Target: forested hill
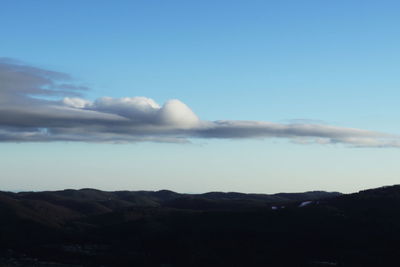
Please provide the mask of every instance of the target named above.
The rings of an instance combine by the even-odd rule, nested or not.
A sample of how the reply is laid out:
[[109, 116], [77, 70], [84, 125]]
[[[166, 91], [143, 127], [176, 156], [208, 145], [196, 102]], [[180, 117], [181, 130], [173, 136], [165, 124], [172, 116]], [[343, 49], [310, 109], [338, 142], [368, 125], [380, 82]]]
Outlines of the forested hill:
[[390, 186], [348, 194], [333, 193], [318, 191], [302, 193], [281, 193], [272, 195], [212, 192], [203, 194], [181, 194], [166, 190], [156, 191], [124, 191], [108, 192], [92, 189], [16, 193], [0, 192], [0, 266], [71, 266], [388, 266], [398, 258], [397, 253], [400, 249], [400, 186]]

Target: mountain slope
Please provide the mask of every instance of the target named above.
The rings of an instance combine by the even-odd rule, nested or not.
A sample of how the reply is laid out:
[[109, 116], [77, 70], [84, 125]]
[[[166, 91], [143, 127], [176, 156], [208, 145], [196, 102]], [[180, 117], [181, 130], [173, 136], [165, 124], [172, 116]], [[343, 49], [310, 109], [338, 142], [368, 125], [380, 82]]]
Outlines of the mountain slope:
[[397, 252], [400, 248], [400, 186], [392, 186], [343, 195], [338, 193], [314, 192], [291, 194], [280, 193], [272, 195], [213, 192], [193, 195], [176, 193], [171, 191], [106, 192], [90, 189], [49, 192], [0, 193], [0, 251], [3, 261], [12, 257], [5, 252], [12, 250], [14, 261], [22, 261], [26, 255], [40, 260], [87, 266], [391, 266], [398, 259]]

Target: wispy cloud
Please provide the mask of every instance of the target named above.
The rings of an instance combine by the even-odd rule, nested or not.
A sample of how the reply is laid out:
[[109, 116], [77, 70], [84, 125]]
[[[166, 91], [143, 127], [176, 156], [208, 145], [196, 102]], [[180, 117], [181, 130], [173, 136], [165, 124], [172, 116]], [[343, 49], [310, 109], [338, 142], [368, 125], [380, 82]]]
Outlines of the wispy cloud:
[[62, 73], [26, 65], [19, 62], [7, 59], [0, 59], [0, 142], [40, 142], [63, 141], [104, 142], [138, 142], [143, 141], [166, 142], [186, 142], [191, 138], [228, 138], [232, 139], [245, 138], [286, 138], [298, 143], [334, 144], [339, 143], [360, 147], [400, 147], [400, 142], [397, 136], [366, 130], [333, 126], [305, 121], [296, 121], [286, 124], [261, 121], [238, 121], [230, 120], [206, 121], [202, 120], [184, 103], [175, 99], [160, 105], [152, 99], [144, 97], [133, 97], [119, 98], [103, 97], [93, 101], [83, 99], [81, 93], [88, 88], [76, 84], [69, 75]]

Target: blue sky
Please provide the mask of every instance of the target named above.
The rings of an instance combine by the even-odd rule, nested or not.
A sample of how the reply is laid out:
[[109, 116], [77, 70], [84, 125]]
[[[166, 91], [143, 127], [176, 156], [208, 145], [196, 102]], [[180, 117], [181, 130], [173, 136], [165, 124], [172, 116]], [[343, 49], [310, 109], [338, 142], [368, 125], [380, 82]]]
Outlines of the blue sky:
[[[280, 123], [305, 122], [396, 134], [400, 133], [400, 112], [398, 108], [400, 59], [399, 1], [145, 1], [40, 1], [2, 1], [0, 11], [1, 57], [13, 58], [35, 67], [71, 74], [79, 83], [91, 88], [84, 93], [84, 98], [90, 100], [105, 96], [116, 98], [142, 96], [154, 99], [160, 105], [170, 99], [178, 99], [189, 106], [201, 120], [247, 120]], [[318, 189], [349, 192], [364, 188], [397, 183], [400, 170], [394, 163], [399, 154], [398, 148], [354, 147], [344, 144], [296, 144], [287, 139], [273, 138], [231, 140], [193, 138], [190, 145], [153, 142], [125, 144], [89, 144], [81, 142], [0, 143], [0, 186], [5, 190], [35, 190], [90, 187], [105, 189], [170, 189], [182, 192], [202, 192], [211, 190], [257, 192], [298, 191]]]

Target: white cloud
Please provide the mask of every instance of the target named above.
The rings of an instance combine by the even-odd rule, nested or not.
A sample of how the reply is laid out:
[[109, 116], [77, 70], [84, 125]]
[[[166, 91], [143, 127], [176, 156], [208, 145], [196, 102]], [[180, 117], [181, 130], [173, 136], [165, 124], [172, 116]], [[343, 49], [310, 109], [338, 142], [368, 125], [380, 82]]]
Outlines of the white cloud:
[[170, 127], [175, 127], [181, 129], [189, 129], [193, 128], [200, 127], [200, 120], [188, 106], [179, 100], [174, 99], [166, 102], [163, 107], [159, 111], [158, 115], [161, 123]]
[[69, 107], [76, 108], [84, 108], [91, 105], [92, 104], [91, 102], [81, 98], [77, 98], [65, 97], [62, 101], [63, 104]]

